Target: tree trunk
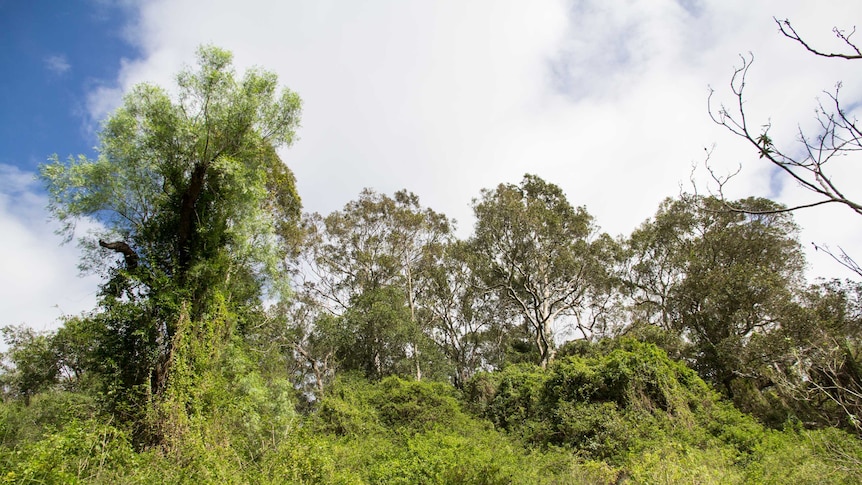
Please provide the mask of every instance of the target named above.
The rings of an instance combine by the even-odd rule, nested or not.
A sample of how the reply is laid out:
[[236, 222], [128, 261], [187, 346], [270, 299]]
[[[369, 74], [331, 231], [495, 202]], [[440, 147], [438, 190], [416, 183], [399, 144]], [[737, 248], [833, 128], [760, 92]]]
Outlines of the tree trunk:
[[194, 167], [189, 182], [188, 186], [182, 196], [177, 230], [178, 254], [178, 267], [180, 275], [184, 276], [185, 273], [189, 268], [192, 258], [192, 240], [194, 235], [195, 227], [196, 206], [203, 189], [208, 163], [204, 162], [198, 162]]

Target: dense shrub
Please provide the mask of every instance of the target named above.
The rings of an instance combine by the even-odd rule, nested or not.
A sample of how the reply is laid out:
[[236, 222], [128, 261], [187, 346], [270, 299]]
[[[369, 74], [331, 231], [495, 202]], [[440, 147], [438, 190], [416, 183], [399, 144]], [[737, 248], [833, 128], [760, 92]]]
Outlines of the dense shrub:
[[13, 448], [0, 448], [0, 469], [5, 470], [0, 478], [5, 483], [71, 483], [82, 481], [97, 483], [110, 483], [137, 468], [137, 458], [125, 433], [111, 425], [94, 420], [73, 420], [56, 431], [46, 435], [42, 439], [27, 442]]
[[373, 383], [358, 375], [340, 375], [306, 416], [293, 411], [293, 390], [282, 380], [261, 375], [237, 342], [215, 347], [189, 347], [163, 401], [154, 409], [170, 439], [146, 450], [134, 450], [128, 433], [99, 415], [93, 399], [80, 394], [55, 391], [33, 395], [29, 407], [19, 403], [0, 403], [0, 481], [7, 483], [225, 484], [446, 484], [777, 483], [861, 483], [862, 443], [852, 435], [833, 429], [810, 431], [793, 424], [780, 431], [768, 429], [719, 398], [693, 371], [670, 359], [654, 345], [624, 339], [574, 347], [546, 370], [530, 364], [516, 364], [496, 373], [479, 374], [461, 391], [446, 383], [405, 380], [393, 376]]
[[[813, 444], [818, 433], [841, 433], [836, 430], [813, 432], [790, 429], [783, 432], [768, 430], [754, 419], [725, 402], [688, 367], [671, 359], [655, 345], [626, 338], [569, 346], [563, 356], [545, 371], [536, 366], [522, 364], [511, 366], [498, 373], [477, 375], [465, 388], [471, 408], [531, 448], [542, 449], [561, 447], [582, 458], [601, 461], [619, 470], [621, 479], [627, 477], [636, 483], [696, 483], [801, 482], [820, 475], [835, 483], [852, 483], [860, 477], [850, 464], [861, 464], [860, 442], [850, 435], [832, 437], [851, 444], [838, 451], [829, 439], [820, 439], [818, 446]], [[806, 460], [796, 459], [801, 448], [806, 449]], [[806, 448], [793, 443], [807, 439]]]

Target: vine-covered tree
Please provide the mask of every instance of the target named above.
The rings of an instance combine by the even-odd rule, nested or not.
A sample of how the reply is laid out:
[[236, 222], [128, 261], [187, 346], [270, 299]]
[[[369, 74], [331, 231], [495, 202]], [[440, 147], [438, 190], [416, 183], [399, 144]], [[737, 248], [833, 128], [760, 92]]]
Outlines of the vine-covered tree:
[[746, 211], [728, 211], [723, 201], [711, 197], [687, 196], [680, 199], [665, 201], [654, 218], [637, 229], [627, 243], [631, 259], [625, 286], [629, 291], [633, 320], [655, 324], [680, 336], [689, 344], [692, 365], [706, 379], [719, 386], [729, 395], [733, 395], [735, 381], [746, 374], [743, 349], [753, 334], [779, 329], [785, 306], [791, 301], [794, 290], [799, 287], [804, 260], [796, 235], [798, 230], [790, 214], [780, 210], [782, 206], [765, 199], [751, 198], [732, 202]]
[[287, 288], [279, 263], [296, 242], [300, 205], [292, 174], [279, 158], [276, 149], [293, 141], [302, 106], [297, 94], [279, 87], [274, 73], [251, 69], [239, 80], [233, 70], [231, 53], [214, 47], [201, 47], [198, 52], [198, 70], [185, 70], [177, 76], [177, 94], [174, 98], [165, 89], [144, 83], [133, 88], [120, 108], [105, 121], [101, 132], [98, 158], [79, 157], [64, 163], [56, 158], [40, 170], [50, 195], [50, 208], [67, 238], [73, 238], [76, 222], [87, 219], [97, 222], [97, 229], [81, 239], [88, 252], [82, 266], [109, 274], [110, 278], [103, 286], [102, 313], [93, 317], [103, 328], [103, 346], [95, 351], [116, 364], [122, 386], [151, 386], [148, 392], [162, 389], [181, 310], [194, 321], [208, 313], [214, 297], [228, 303], [240, 322], [258, 312], [263, 291]]

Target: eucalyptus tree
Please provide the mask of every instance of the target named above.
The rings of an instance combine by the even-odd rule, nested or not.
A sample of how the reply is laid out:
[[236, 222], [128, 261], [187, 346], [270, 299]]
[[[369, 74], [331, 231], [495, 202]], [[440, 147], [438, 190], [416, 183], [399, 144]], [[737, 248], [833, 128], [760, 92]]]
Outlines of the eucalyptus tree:
[[488, 291], [481, 282], [474, 267], [475, 255], [467, 242], [454, 240], [449, 242], [434, 264], [430, 266], [421, 281], [421, 306], [422, 318], [428, 322], [426, 332], [446, 357], [452, 367], [451, 380], [456, 387], [462, 387], [477, 370], [501, 368], [506, 359], [506, 351], [512, 332], [512, 315], [509, 307], [500, 301], [498, 292]]
[[624, 283], [622, 287], [629, 304], [630, 319], [632, 323], [655, 325], [667, 331], [672, 330], [673, 324], [670, 308], [670, 301], [673, 289], [681, 282], [685, 275], [684, 260], [694, 237], [695, 213], [689, 209], [686, 200], [669, 198], [662, 202], [655, 216], [641, 224], [626, 240], [624, 245], [627, 257], [627, 263], [621, 276]]
[[[565, 316], [575, 318], [587, 307], [590, 290], [597, 275], [602, 272], [602, 265], [596, 254], [598, 247], [592, 239], [596, 231], [592, 218], [583, 207], [574, 208], [568, 201], [560, 188], [534, 175], [527, 174], [519, 185], [501, 184], [493, 190], [485, 189], [473, 205], [476, 221], [474, 234], [470, 242], [476, 254], [480, 275], [487, 289], [499, 291], [504, 299], [524, 321], [531, 334], [542, 366], [546, 366], [555, 355], [554, 331], [556, 322]], [[586, 335], [590, 333], [590, 328], [582, 324], [578, 328]]]
[[183, 70], [177, 77], [176, 95], [150, 83], [134, 86], [121, 105], [102, 125], [98, 157], [92, 160], [83, 156], [63, 162], [56, 159], [41, 167], [41, 176], [49, 191], [51, 212], [62, 224], [62, 233], [71, 240], [77, 222], [91, 220], [96, 228], [80, 240], [88, 251], [81, 265], [111, 276], [103, 286], [102, 313], [98, 318], [110, 333], [119, 336], [115, 348], [102, 350], [135, 371], [134, 384], [144, 384], [139, 377], [149, 375], [157, 390], [163, 382], [180, 311], [186, 310], [193, 321], [206, 315], [213, 301], [222, 301], [239, 315], [256, 313], [263, 291], [287, 288], [279, 266], [287, 248], [295, 245], [301, 206], [292, 173], [280, 160], [276, 148], [293, 143], [301, 111], [300, 98], [288, 89], [279, 89], [276, 74], [254, 68], [239, 79], [232, 67], [232, 54], [214, 47], [199, 48], [197, 70]]
[[340, 211], [336, 211], [325, 217], [313, 215], [309, 224], [311, 230], [307, 244], [308, 263], [303, 270], [308, 277], [304, 291], [310, 293], [344, 325], [337, 355], [343, 365], [360, 369], [375, 378], [394, 373], [405, 374], [406, 362], [411, 362], [412, 374], [420, 380], [426, 368], [435, 366], [436, 354], [426, 335], [428, 323], [420, 309], [421, 281], [440, 253], [451, 232], [451, 221], [443, 215], [421, 206], [417, 195], [404, 191], [396, 192], [392, 198], [367, 189]]

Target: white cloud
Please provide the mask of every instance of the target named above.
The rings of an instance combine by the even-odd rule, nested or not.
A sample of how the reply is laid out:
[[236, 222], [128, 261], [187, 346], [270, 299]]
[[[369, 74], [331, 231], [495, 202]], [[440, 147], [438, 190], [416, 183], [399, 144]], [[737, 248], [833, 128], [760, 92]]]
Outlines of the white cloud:
[[53, 55], [49, 56], [44, 60], [46, 68], [50, 71], [56, 74], [63, 74], [70, 70], [71, 66], [64, 55]]
[[[256, 64], [278, 73], [282, 82], [301, 95], [305, 103], [300, 141], [282, 155], [296, 173], [306, 209], [325, 213], [340, 207], [367, 185], [387, 193], [404, 187], [417, 193], [425, 204], [460, 220], [462, 234], [470, 233], [470, 201], [482, 188], [519, 180], [524, 172], [536, 173], [564, 188], [573, 204], [585, 205], [604, 229], [614, 234], [626, 233], [654, 212], [662, 198], [678, 194], [680, 184], [687, 184], [692, 162], [703, 162], [704, 148], [716, 145], [712, 161], [719, 170], [732, 170], [741, 162], [745, 168], [730, 188], [734, 195], [769, 195], [778, 187], [784, 203], [800, 197], [792, 188], [771, 186], [769, 168], [758, 161], [752, 149], [710, 121], [706, 112], [707, 85], [716, 88], [716, 101], [732, 102], [727, 85], [740, 53], [753, 52], [756, 60], [747, 85], [751, 122], [755, 127], [772, 119], [775, 143], [792, 143], [798, 126], [811, 128], [815, 96], [844, 78], [846, 99], [860, 100], [862, 86], [852, 85], [854, 64], [815, 59], [779, 33], [771, 17], [790, 18], [799, 31], [816, 42], [836, 46], [831, 26], [862, 17], [862, 4], [851, 2], [764, 1], [632, 0], [624, 3], [589, 0], [438, 2], [366, 1], [275, 2], [251, 0], [240, 5], [226, 0], [209, 2], [205, 11], [193, 0], [156, 0], [141, 4], [137, 23], [127, 30], [144, 54], [142, 59], [125, 63], [114, 90], [93, 92], [91, 107], [100, 117], [119, 102], [119, 93], [142, 80], [169, 86], [180, 66], [192, 64], [196, 46], [209, 42], [234, 51], [239, 70]], [[807, 229], [801, 238], [862, 250], [853, 214], [825, 208], [814, 216], [800, 214], [799, 220]], [[812, 274], [848, 275], [818, 260]], [[847, 180], [858, 180], [859, 168], [847, 168]], [[695, 173], [701, 188], [707, 183], [706, 171]]]
[[47, 202], [45, 198], [37, 189], [33, 174], [0, 163], [0, 234], [4, 234], [0, 241], [0, 295], [0, 326], [25, 324], [40, 330], [56, 328], [60, 316], [77, 314], [95, 307], [97, 283], [96, 278], [80, 278], [77, 270], [78, 252], [74, 245], [60, 246], [61, 238], [54, 234], [55, 225], [48, 222], [45, 209]]

